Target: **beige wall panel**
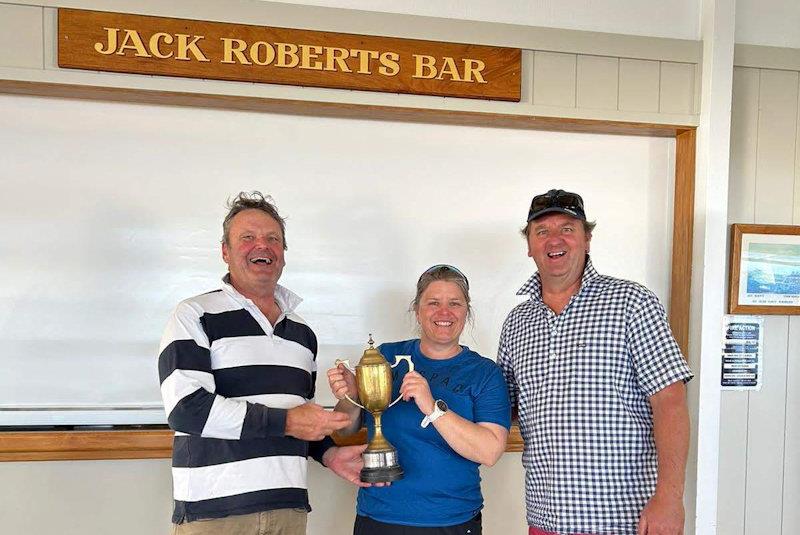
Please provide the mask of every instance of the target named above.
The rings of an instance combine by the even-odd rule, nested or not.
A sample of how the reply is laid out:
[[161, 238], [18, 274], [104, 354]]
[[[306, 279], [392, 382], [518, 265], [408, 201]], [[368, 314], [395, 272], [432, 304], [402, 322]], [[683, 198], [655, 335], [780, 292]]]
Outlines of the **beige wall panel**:
[[577, 75], [576, 104], [578, 108], [591, 108], [617, 110], [618, 99], [619, 58], [577, 55]]
[[[44, 535], [55, 532], [61, 535], [96, 535], [112, 533], [116, 535], [165, 535], [169, 533], [172, 499], [170, 459], [153, 460], [107, 461], [67, 461], [0, 463], [0, 504], [1, 534]], [[30, 504], [40, 504], [33, 510]]]
[[783, 496], [784, 468], [784, 432], [786, 421], [786, 385], [788, 326], [788, 316], [764, 316], [764, 327], [763, 386], [761, 391], [750, 393], [748, 438], [746, 443], [747, 451], [746, 498], [745, 509], [745, 535], [781, 534], [782, 512], [780, 504]]
[[42, 7], [0, 4], [0, 65], [9, 67], [42, 68], [43, 62]]
[[57, 61], [58, 23], [57, 8], [53, 8], [45, 7], [43, 15], [43, 23], [44, 45], [43, 55], [44, 57], [44, 69], [58, 69]]
[[734, 65], [737, 66], [786, 70], [792, 70], [796, 71], [800, 70], [800, 49], [779, 47], [764, 46], [741, 44], [735, 44]]
[[[800, 353], [800, 317], [792, 316], [789, 320], [789, 337], [787, 373], [786, 426], [784, 473], [783, 514], [783, 534], [788, 535], [800, 528], [800, 361], [798, 357]], [[799, 222], [795, 218], [794, 225]]]
[[[786, 418], [789, 321], [786, 316], [769, 316], [765, 318], [764, 373], [762, 391], [750, 393], [748, 440], [748, 457], [745, 514], [745, 534], [752, 535], [770, 533], [780, 534], [783, 518], [782, 504], [785, 478], [784, 465]], [[791, 223], [794, 209], [793, 197], [797, 124], [798, 76], [796, 72], [760, 70], [758, 143], [756, 172], [755, 223]]]
[[733, 93], [732, 98], [730, 164], [728, 217], [729, 223], [754, 223], [756, 166], [757, 162], [760, 70], [750, 68], [735, 68], [733, 75]]
[[575, 107], [576, 63], [576, 55], [536, 51], [534, 59], [533, 94], [533, 104], [538, 105], [568, 107]]
[[[800, 526], [800, 361], [797, 357], [800, 353], [800, 317], [792, 316], [789, 320], [789, 339], [787, 371], [786, 429], [784, 473], [783, 520], [784, 534], [788, 528]], [[798, 106], [795, 154], [795, 166], [794, 211], [793, 224], [800, 224], [800, 156], [800, 104]], [[800, 95], [797, 96], [800, 103]]]
[[798, 102], [797, 107], [798, 111], [796, 121], [797, 123], [795, 151], [795, 168], [794, 207], [793, 224], [797, 225], [800, 224], [800, 85], [798, 88]]
[[696, 82], [695, 87], [694, 106], [693, 110], [698, 110], [698, 114], [701, 107], [701, 102], [702, 70], [702, 65], [699, 63], [695, 63], [694, 68], [695, 73], [694, 75]]
[[659, 112], [664, 113], [679, 113], [683, 114], [694, 113], [695, 87], [695, 64], [667, 62], [660, 62], [660, 93]]
[[659, 108], [660, 63], [656, 61], [649, 61], [629, 59], [620, 59], [619, 94], [619, 110], [649, 111], [657, 112]]
[[759, 115], [759, 137], [758, 142], [755, 222], [762, 224], [791, 224], [794, 210], [792, 199], [795, 177], [795, 154], [798, 106], [798, 72], [793, 72], [762, 69], [760, 78]]
[[[758, 103], [759, 71], [755, 69], [735, 69], [733, 77], [733, 100], [732, 105], [728, 222], [752, 223], [754, 219], [754, 208], [756, 157], [758, 126]], [[718, 530], [719, 534], [744, 535], [744, 520], [747, 456], [748, 404], [749, 392], [723, 391], [721, 400], [719, 473], [718, 490]]]
[[522, 50], [521, 59], [521, 96], [520, 103], [533, 104], [533, 98], [534, 51], [529, 50]]
[[481, 485], [484, 498], [483, 521], [483, 530], [487, 535], [494, 534], [521, 534], [527, 532], [527, 525], [525, 503], [525, 495], [524, 470], [522, 466], [521, 453], [505, 453], [493, 468], [481, 467], [480, 471], [482, 480]]

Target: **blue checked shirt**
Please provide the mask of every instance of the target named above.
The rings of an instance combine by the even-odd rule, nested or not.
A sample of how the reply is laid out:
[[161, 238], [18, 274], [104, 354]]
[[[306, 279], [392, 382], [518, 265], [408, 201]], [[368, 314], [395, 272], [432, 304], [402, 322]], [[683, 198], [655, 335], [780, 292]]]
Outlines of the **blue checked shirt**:
[[558, 316], [542, 301], [541, 282], [537, 272], [517, 293], [531, 297], [513, 309], [503, 325], [497, 358], [508, 383], [512, 404], [518, 407], [520, 429], [525, 443], [522, 459], [526, 472], [527, 524], [558, 533], [635, 534], [640, 512], [656, 489], [657, 461], [649, 396], [678, 381], [688, 381], [693, 377], [672, 335], [662, 306], [652, 291], [635, 283], [598, 274], [587, 257], [581, 288]]

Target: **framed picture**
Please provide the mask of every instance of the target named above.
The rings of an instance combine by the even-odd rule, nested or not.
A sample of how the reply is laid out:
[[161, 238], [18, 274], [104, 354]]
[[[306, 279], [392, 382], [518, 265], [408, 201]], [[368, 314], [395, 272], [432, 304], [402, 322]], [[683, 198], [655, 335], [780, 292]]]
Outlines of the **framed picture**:
[[731, 228], [731, 251], [729, 297], [729, 314], [782, 315], [800, 314], [800, 226], [735, 224]]

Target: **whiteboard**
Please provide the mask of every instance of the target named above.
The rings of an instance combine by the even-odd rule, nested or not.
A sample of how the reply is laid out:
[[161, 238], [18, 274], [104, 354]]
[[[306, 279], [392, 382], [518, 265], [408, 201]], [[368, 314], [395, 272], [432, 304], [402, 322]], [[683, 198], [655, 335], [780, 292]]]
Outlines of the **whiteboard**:
[[0, 331], [3, 341], [0, 359], [0, 425], [164, 423], [156, 373], [158, 344], [170, 310], [184, 298], [217, 288], [225, 269], [219, 246], [226, 199], [242, 190], [258, 189], [273, 196], [287, 221], [287, 263], [281, 282], [305, 299], [297, 311], [314, 328], [319, 340], [317, 402], [333, 405], [324, 372], [337, 357], [360, 358], [370, 332], [378, 343], [415, 337], [413, 317], [407, 312], [420, 271], [441, 262], [457, 265], [470, 278], [475, 317], [460, 341], [494, 359], [502, 321], [519, 299], [514, 293], [535, 270], [520, 233], [532, 195], [556, 187], [583, 193], [589, 218], [599, 222], [592, 241], [593, 261], [598, 271], [646, 283], [666, 303], [669, 288], [675, 144], [672, 139], [546, 132], [509, 129], [290, 116], [250, 112], [68, 100], [2, 95], [0, 99], [0, 256]]

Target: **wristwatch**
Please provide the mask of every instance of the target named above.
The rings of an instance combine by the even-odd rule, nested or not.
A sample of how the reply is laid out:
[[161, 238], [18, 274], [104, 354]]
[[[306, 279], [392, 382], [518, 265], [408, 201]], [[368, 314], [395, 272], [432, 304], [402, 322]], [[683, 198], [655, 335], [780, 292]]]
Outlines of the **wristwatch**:
[[421, 427], [425, 428], [446, 413], [448, 409], [448, 406], [445, 401], [439, 399], [434, 402], [434, 409], [432, 413], [425, 416], [421, 422]]

